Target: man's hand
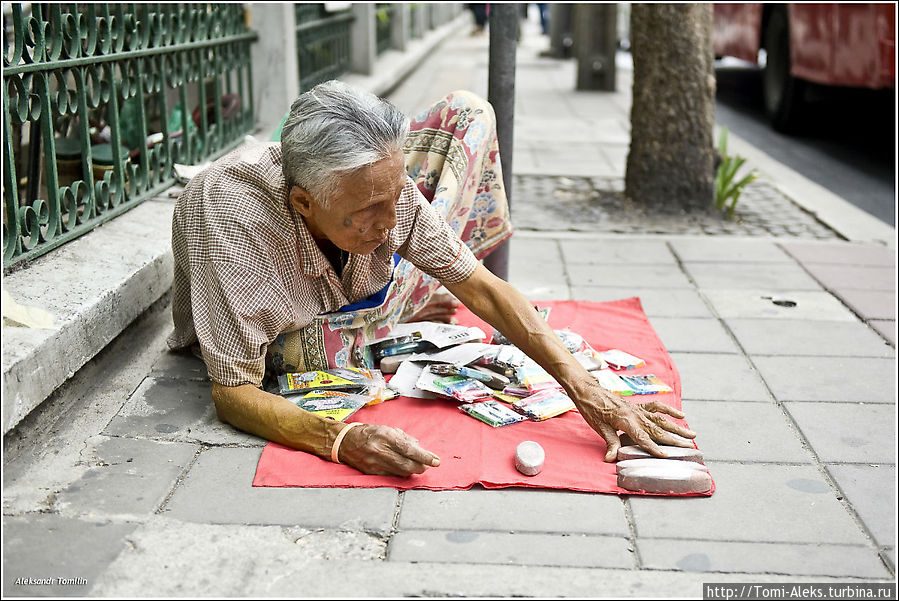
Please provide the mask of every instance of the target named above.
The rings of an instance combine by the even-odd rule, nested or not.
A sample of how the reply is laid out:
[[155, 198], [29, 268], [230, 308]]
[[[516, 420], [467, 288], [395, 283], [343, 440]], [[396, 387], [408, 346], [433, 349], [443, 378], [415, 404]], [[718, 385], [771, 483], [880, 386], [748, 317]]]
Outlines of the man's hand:
[[416, 440], [398, 428], [379, 425], [364, 425], [350, 430], [341, 444], [339, 451], [339, 458], [341, 462], [351, 466], [366, 474], [407, 477], [413, 474], [423, 473], [428, 467], [437, 467], [440, 463], [439, 457], [421, 447]]
[[468, 279], [454, 284], [445, 283], [446, 288], [468, 307], [472, 312], [499, 330], [515, 345], [538, 363], [563, 386], [589, 425], [604, 438], [607, 444], [606, 461], [615, 461], [620, 444], [616, 430], [623, 430], [639, 445], [656, 457], [666, 457], [655, 442], [677, 446], [690, 446], [689, 442], [676, 438], [674, 434], [693, 439], [694, 433], [666, 419], [660, 412], [679, 419], [685, 417], [682, 413], [656, 401], [640, 404], [629, 402], [607, 391], [573, 358], [547, 323], [540, 317], [527, 300], [512, 286], [490, 273], [483, 265], [479, 265]]
[[605, 461], [610, 462], [616, 461], [618, 450], [621, 445], [617, 431], [621, 430], [628, 434], [636, 443], [656, 457], [667, 457], [656, 443], [672, 446], [692, 447], [689, 440], [695, 437], [695, 433], [665, 418], [661, 413], [680, 419], [684, 417], [683, 413], [661, 402], [653, 400], [642, 404], [632, 403], [609, 392], [597, 385], [586, 395], [581, 395], [575, 402], [582, 416], [593, 429], [603, 437], [607, 445]]

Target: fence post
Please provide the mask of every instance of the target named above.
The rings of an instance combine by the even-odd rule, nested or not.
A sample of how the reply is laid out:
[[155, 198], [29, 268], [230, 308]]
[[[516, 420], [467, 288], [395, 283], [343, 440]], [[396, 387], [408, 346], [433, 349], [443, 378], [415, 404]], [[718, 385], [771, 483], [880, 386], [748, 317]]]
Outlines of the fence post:
[[375, 13], [376, 5], [372, 3], [352, 3], [352, 12], [355, 18], [351, 26], [351, 46], [350, 65], [352, 71], [364, 75], [372, 75], [374, 64], [377, 55]]
[[391, 20], [391, 48], [401, 51], [405, 51], [410, 37], [410, 8], [408, 3], [396, 3], [393, 8], [393, 12]]
[[[493, 106], [496, 116], [498, 137], [503, 175], [503, 183], [511, 213], [513, 175], [512, 170], [515, 81], [516, 51], [520, 7], [516, 4], [493, 4], [491, 8], [489, 26], [488, 100]], [[502, 279], [508, 279], [509, 241], [500, 244], [483, 262], [489, 270]]]
[[273, 4], [251, 3], [249, 7], [252, 27], [257, 31], [264, 32], [251, 47], [253, 96], [255, 101], [255, 123], [262, 130], [265, 140], [278, 124], [299, 94], [300, 75], [298, 65], [294, 8], [293, 4]]

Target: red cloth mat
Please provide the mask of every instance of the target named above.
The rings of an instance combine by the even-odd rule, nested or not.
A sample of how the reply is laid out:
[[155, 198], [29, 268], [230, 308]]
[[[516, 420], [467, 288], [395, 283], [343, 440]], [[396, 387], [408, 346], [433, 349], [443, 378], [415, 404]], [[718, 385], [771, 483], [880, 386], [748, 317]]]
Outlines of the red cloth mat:
[[[621, 494], [638, 494], [618, 487], [614, 463], [604, 463], [605, 443], [575, 411], [543, 422], [526, 421], [495, 429], [462, 413], [452, 400], [399, 398], [361, 409], [349, 421], [397, 426], [419, 440], [422, 446], [441, 457], [441, 466], [407, 478], [363, 475], [353, 468], [269, 442], [260, 457], [253, 485], [279, 487], [393, 487], [397, 489], [465, 490], [477, 483], [489, 488], [518, 487], [550, 488]], [[626, 372], [636, 374], [653, 373], [674, 389], [672, 393], [629, 397], [634, 401], [660, 400], [680, 410], [681, 387], [678, 372], [643, 311], [638, 297], [613, 302], [555, 301], [539, 302], [540, 306], [552, 307], [548, 322], [556, 329], [569, 329], [580, 334], [597, 350], [620, 349], [644, 359], [646, 366]], [[542, 445], [547, 454], [542, 473], [532, 477], [522, 475], [514, 467], [515, 447], [524, 440], [533, 440]], [[493, 329], [463, 308], [458, 315], [459, 323], [480, 326], [488, 335]]]

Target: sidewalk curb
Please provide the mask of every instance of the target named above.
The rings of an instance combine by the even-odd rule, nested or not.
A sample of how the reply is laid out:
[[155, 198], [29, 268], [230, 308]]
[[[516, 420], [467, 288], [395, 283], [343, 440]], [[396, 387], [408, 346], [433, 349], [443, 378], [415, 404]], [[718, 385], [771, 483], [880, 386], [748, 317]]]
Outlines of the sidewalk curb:
[[784, 195], [849, 241], [879, 244], [893, 249], [897, 248], [897, 234], [896, 229], [856, 207], [844, 199], [774, 159], [763, 151], [732, 132], [728, 132], [728, 140], [732, 151], [743, 156], [753, 165]]

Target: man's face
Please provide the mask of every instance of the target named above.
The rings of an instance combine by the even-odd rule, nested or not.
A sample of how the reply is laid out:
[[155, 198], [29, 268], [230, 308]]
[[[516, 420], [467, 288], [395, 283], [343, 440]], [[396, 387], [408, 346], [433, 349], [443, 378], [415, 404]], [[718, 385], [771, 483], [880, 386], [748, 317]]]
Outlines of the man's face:
[[396, 224], [396, 205], [406, 181], [403, 152], [398, 151], [390, 156], [344, 177], [328, 207], [324, 208], [305, 190], [295, 186], [290, 193], [290, 201], [296, 210], [302, 214], [313, 236], [317, 239], [327, 239], [340, 249], [355, 254], [369, 254], [386, 241], [389, 232]]

